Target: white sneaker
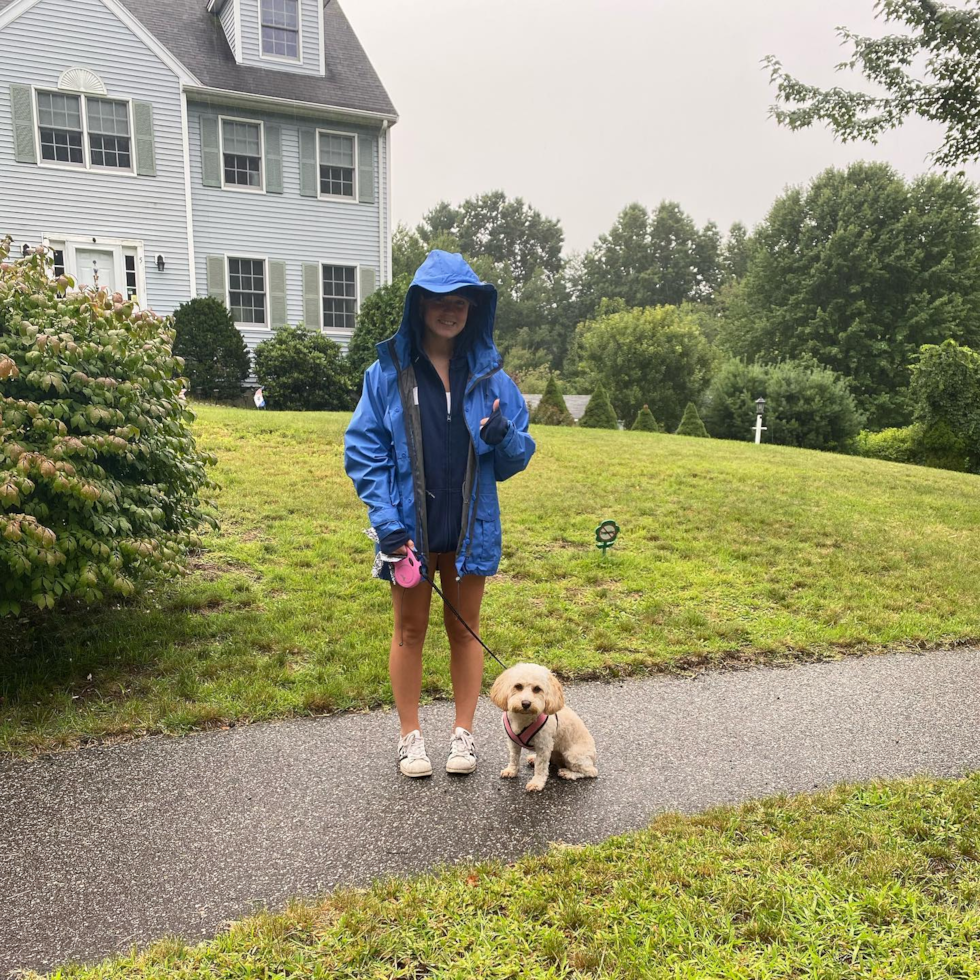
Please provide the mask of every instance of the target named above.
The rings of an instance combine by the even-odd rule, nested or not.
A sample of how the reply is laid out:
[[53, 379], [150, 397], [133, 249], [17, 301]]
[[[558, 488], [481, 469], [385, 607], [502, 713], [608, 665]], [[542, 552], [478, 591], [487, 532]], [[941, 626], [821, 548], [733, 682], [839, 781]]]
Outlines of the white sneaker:
[[423, 738], [419, 730], [414, 730], [398, 740], [398, 749], [399, 767], [402, 774], [411, 778], [428, 776], [432, 774], [432, 768], [431, 763], [426, 753]]
[[467, 774], [473, 772], [477, 765], [477, 758], [474, 738], [469, 731], [461, 727], [456, 727], [451, 742], [450, 751], [446, 766], [447, 772], [455, 774]]

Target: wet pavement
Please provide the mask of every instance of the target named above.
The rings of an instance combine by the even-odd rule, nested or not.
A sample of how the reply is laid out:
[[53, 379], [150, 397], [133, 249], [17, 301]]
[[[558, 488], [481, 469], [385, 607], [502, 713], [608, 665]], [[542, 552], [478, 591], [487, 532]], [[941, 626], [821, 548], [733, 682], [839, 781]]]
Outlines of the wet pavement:
[[553, 776], [542, 794], [525, 794], [524, 781], [498, 778], [508, 756], [498, 710], [482, 700], [475, 725], [481, 764], [472, 777], [450, 777], [443, 771], [453, 714], [448, 702], [423, 708], [423, 729], [435, 776], [410, 782], [398, 774], [395, 761], [396, 715], [376, 713], [264, 724], [173, 739], [155, 738], [24, 761], [0, 760], [0, 975], [15, 968], [47, 969], [72, 960], [90, 962], [170, 934], [197, 940], [260, 907], [280, 908], [291, 898], [465, 859], [495, 857], [507, 860], [547, 849], [549, 842], [593, 842], [643, 826], [665, 809], [688, 812], [782, 792], [803, 792], [837, 783], [923, 773], [951, 777], [980, 769], [980, 649], [960, 649], [919, 654], [893, 654], [788, 668], [706, 673], [690, 679], [664, 677], [566, 685], [566, 697], [592, 730], [598, 746], [600, 779], [568, 783]]

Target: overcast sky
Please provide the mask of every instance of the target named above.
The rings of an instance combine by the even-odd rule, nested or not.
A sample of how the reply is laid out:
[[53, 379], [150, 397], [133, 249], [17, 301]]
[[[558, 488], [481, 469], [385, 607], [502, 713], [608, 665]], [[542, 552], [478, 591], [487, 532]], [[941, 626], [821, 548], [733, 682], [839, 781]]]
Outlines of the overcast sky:
[[886, 160], [907, 177], [929, 170], [928, 154], [940, 144], [939, 130], [917, 120], [878, 144], [838, 144], [824, 128], [792, 134], [767, 117], [774, 93], [760, 59], [771, 52], [801, 79], [817, 84], [859, 84], [858, 77], [832, 71], [846, 53], [833, 29], [840, 24], [869, 35], [898, 31], [873, 18], [873, 0], [340, 0], [401, 117], [392, 132], [393, 219], [413, 225], [441, 198], [455, 203], [495, 188], [522, 198], [563, 225], [567, 250], [586, 250], [631, 200], [652, 207], [664, 199], [676, 200], [700, 224], [714, 219], [724, 231], [737, 219], [754, 226], [785, 186], [805, 183], [826, 167], [861, 159]]

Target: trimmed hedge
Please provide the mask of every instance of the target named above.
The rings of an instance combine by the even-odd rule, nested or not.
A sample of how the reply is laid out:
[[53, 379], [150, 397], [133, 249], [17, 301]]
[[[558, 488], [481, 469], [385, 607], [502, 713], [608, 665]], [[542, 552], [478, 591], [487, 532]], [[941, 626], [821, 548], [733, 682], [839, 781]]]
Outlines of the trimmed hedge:
[[618, 421], [615, 411], [601, 382], [598, 382], [583, 414], [579, 421], [579, 426], [590, 428], [618, 429]]
[[692, 437], [709, 438], [709, 434], [693, 402], [689, 402], [686, 407], [681, 421], [677, 429], [675, 434]]
[[173, 322], [137, 308], [120, 294], [86, 288], [76, 291], [71, 277], [50, 280], [43, 248], [23, 260], [9, 261], [10, 238], [0, 244], [0, 616], [19, 613], [28, 603], [47, 611], [71, 596], [91, 603], [132, 594], [146, 581], [181, 575], [189, 550], [201, 547], [199, 530], [216, 522], [205, 514], [202, 494], [214, 487], [207, 471], [217, 460], [198, 451], [190, 426], [194, 417], [181, 397], [183, 362], [172, 354]]
[[919, 422], [907, 427], [886, 429], [879, 432], [860, 432], [855, 449], [859, 455], [877, 459], [964, 472], [970, 471], [969, 453], [965, 442], [954, 433], [947, 423], [941, 422], [929, 426]]
[[556, 379], [552, 375], [549, 379], [541, 399], [530, 417], [530, 422], [535, 424], [565, 426], [571, 426], [575, 424], [567, 407]]
[[638, 431], [659, 432], [663, 430], [657, 422], [648, 405], [643, 405], [642, 409], [638, 413], [636, 419], [631, 427], [632, 431]]
[[242, 387], [249, 374], [250, 360], [247, 346], [228, 309], [220, 300], [212, 297], [197, 297], [181, 305], [174, 314], [175, 339], [173, 353], [184, 360], [184, 372], [189, 382], [190, 391], [199, 398], [238, 399], [243, 395]]
[[263, 387], [268, 408], [274, 410], [323, 411], [346, 411], [352, 409], [354, 384], [349, 367], [338, 344], [317, 331], [312, 331], [301, 325], [296, 327], [282, 327], [270, 338], [257, 345], [255, 353], [255, 369], [259, 384]]

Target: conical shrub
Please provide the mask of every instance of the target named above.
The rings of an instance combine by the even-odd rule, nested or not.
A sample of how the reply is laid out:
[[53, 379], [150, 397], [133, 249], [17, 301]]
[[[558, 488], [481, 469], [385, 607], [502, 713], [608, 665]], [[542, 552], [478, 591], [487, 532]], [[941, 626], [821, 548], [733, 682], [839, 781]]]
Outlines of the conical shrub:
[[565, 403], [559, 386], [553, 375], [549, 379], [541, 399], [530, 418], [530, 422], [536, 424], [562, 426], [571, 426], [575, 423]]
[[645, 403], [639, 412], [631, 428], [632, 431], [660, 432], [661, 428], [649, 408]]
[[709, 435], [700, 417], [696, 407], [693, 402], [688, 402], [685, 412], [675, 434], [697, 437], [708, 438]]
[[585, 411], [579, 421], [579, 425], [583, 427], [611, 429], [618, 429], [618, 421], [615, 411], [601, 382], [598, 382], [594, 390]]

